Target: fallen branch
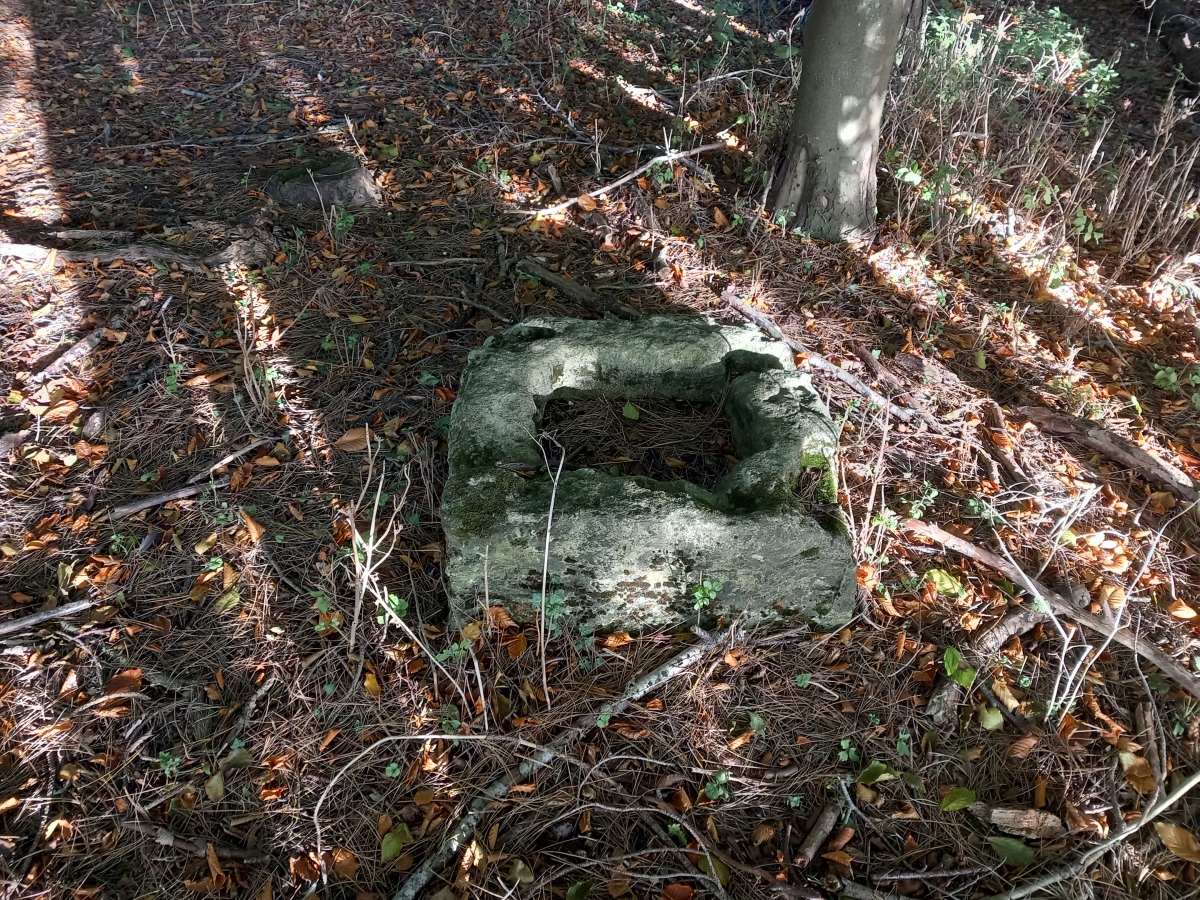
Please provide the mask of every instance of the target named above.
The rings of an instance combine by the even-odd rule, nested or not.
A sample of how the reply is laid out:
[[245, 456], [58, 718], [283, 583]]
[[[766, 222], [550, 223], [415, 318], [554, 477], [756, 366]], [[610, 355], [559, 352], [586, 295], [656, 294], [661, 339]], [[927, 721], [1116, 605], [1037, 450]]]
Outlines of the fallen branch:
[[816, 857], [821, 847], [837, 823], [843, 811], [840, 805], [832, 803], [824, 807], [800, 847], [798, 855], [794, 858], [794, 863], [797, 867], [802, 869], [808, 866]]
[[1076, 861], [1057, 868], [1038, 879], [1004, 893], [993, 895], [985, 900], [1020, 900], [1084, 871], [1113, 847], [1127, 839], [1157, 818], [1177, 803], [1200, 783], [1200, 769], [1159, 803], [1146, 809], [1141, 818], [1130, 824], [1128, 828], [1084, 852]]
[[790, 338], [769, 318], [737, 298], [729, 287], [719, 295], [732, 309], [761, 328], [777, 340], [782, 341], [796, 353], [804, 354], [812, 367], [833, 376], [864, 397], [881, 409], [891, 408], [891, 413], [903, 422], [910, 423], [919, 418], [935, 430], [941, 427], [931, 415], [892, 402], [852, 374], [821, 355], [810, 350], [801, 343]]
[[542, 266], [530, 258], [525, 258], [515, 265], [517, 272], [536, 278], [552, 287], [565, 296], [599, 313], [606, 312], [625, 319], [639, 318], [639, 313], [621, 304], [605, 299], [587, 287], [551, 271]]
[[193, 476], [186, 483], [190, 485], [196, 484], [204, 480], [215, 471], [233, 462], [242, 456], [257, 448], [274, 442], [274, 438], [269, 437], [259, 439], [234, 452], [229, 454], [203, 471]]
[[[157, 844], [175, 849], [179, 849], [201, 858], [207, 855], [209, 845], [207, 841], [184, 838], [164, 828], [147, 823], [137, 822], [122, 822], [121, 827], [153, 838]], [[259, 864], [270, 860], [270, 855], [260, 852], [213, 844], [213, 849], [218, 857], [239, 860], [248, 864]]]
[[1026, 406], [1017, 409], [1013, 412], [1035, 424], [1045, 433], [1081, 443], [1104, 456], [1134, 470], [1145, 479], [1160, 484], [1177, 497], [1187, 501], [1200, 500], [1200, 493], [1190, 477], [1175, 466], [1142, 449], [1128, 439], [1114, 434], [1097, 423], [1060, 413], [1047, 408]]
[[[727, 143], [723, 141], [706, 144], [686, 151], [675, 151], [657, 156], [626, 175], [607, 185], [590, 191], [585, 195], [594, 198], [600, 197], [634, 180], [656, 165], [669, 163], [679, 160], [700, 155], [702, 153], [727, 147]], [[535, 211], [533, 215], [540, 217], [554, 215], [570, 208], [579, 202], [580, 197], [574, 197], [551, 207]]]
[[443, 869], [476, 830], [488, 805], [506, 796], [512, 785], [524, 780], [534, 771], [549, 763], [566, 746], [597, 725], [598, 720], [618, 715], [631, 703], [687, 670], [699, 659], [708, 653], [715, 642], [715, 637], [691, 646], [629, 686], [622, 696], [603, 704], [597, 713], [581, 716], [573, 726], [560, 733], [549, 746], [537, 751], [532, 758], [523, 761], [513, 774], [497, 780], [471, 802], [468, 813], [459, 821], [441, 847], [423, 862], [419, 869], [409, 876], [391, 900], [415, 900], [439, 869]]
[[202, 273], [228, 266], [255, 266], [270, 259], [271, 249], [265, 236], [255, 236], [235, 240], [220, 250], [202, 257], [155, 245], [137, 243], [105, 250], [65, 250], [33, 244], [0, 243], [0, 257], [7, 256], [40, 263], [50, 271], [64, 263], [107, 264], [114, 262], [176, 264], [183, 269]]
[[211, 145], [227, 143], [247, 144], [253, 146], [289, 142], [338, 133], [350, 126], [346, 124], [340, 124], [296, 135], [247, 134], [235, 135], [221, 135], [201, 140], [191, 139], [169, 139], [130, 145], [121, 145], [109, 148], [109, 152], [125, 151], [130, 152], [169, 146], [188, 148], [203, 148]]
[[82, 359], [95, 350], [106, 336], [106, 329], [98, 326], [51, 361], [38, 372], [30, 374], [24, 382], [31, 385], [40, 384], [54, 376], [63, 369]]
[[1079, 608], [1068, 599], [1044, 586], [1005, 559], [987, 550], [924, 521], [908, 519], [901, 523], [901, 529], [920, 535], [1006, 576], [1016, 584], [1035, 594], [1035, 600], [1044, 600], [1054, 612], [1064, 616], [1126, 647], [1157, 667], [1192, 697], [1200, 699], [1200, 681], [1175, 660], [1159, 649], [1141, 641], [1127, 630]]
[[49, 610], [44, 610], [30, 615], [0, 623], [0, 637], [22, 632], [35, 627], [49, 621], [70, 616], [74, 614], [91, 608], [98, 604], [95, 600], [80, 600]]
[[202, 493], [210, 489], [219, 489], [228, 486], [229, 478], [223, 478], [206, 484], [193, 484], [170, 491], [145, 497], [114, 508], [109, 514], [109, 520], [114, 521], [131, 516], [148, 509], [176, 500], [185, 499]]

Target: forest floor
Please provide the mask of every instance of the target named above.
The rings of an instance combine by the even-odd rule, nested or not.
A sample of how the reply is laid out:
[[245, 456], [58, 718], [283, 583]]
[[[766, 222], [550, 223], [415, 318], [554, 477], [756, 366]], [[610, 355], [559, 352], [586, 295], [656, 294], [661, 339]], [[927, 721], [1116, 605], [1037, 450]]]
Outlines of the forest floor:
[[[985, 2], [932, 17], [924, 59], [897, 72], [880, 162], [880, 229], [868, 242], [832, 247], [772, 224], [760, 205], [797, 69], [795, 7], [752, 9], [733, 0], [290, 2], [0, 0], [0, 243], [0, 475], [0, 895], [7, 897], [415, 897], [497, 897], [1014, 897], [1043, 878], [1056, 896], [1196, 896], [1200, 815], [1185, 791], [1200, 762], [1200, 543], [1194, 486], [1200, 477], [1200, 284], [1190, 95], [1130, 2], [1069, 2], [1086, 33], [1042, 7], [1001, 15]], [[841, 430], [840, 491], [860, 562], [858, 615], [837, 633], [570, 634], [545, 648], [500, 611], [448, 632], [439, 510], [449, 412], [470, 350], [527, 315], [595, 315], [574, 296], [515, 268], [527, 258], [634, 311], [767, 318], [792, 339]], [[273, 204], [263, 192], [271, 172], [335, 149], [361, 157], [384, 194], [380, 209], [313, 211]], [[559, 426], [623, 471], [669, 474], [609, 408]], [[373, 577], [395, 596], [391, 612], [356, 606], [366, 578], [351, 548], [364, 531], [395, 548]], [[191, 263], [248, 236], [270, 251], [256, 268]], [[667, 151], [723, 142], [725, 147], [655, 165], [611, 192], [602, 189]], [[729, 447], [715, 430], [698, 451], [705, 474], [719, 476]], [[196, 482], [207, 489], [170, 501], [161, 495]]]

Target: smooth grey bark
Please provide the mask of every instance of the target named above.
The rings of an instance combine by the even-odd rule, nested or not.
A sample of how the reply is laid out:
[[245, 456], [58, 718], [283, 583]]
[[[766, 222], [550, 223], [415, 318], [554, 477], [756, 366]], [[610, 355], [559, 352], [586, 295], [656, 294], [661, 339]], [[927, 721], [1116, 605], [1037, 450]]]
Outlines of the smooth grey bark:
[[815, 0], [805, 29], [803, 63], [786, 154], [772, 182], [767, 202], [775, 221], [830, 242], [859, 236], [873, 228], [876, 210], [876, 162], [883, 109], [902, 27], [912, 0]]

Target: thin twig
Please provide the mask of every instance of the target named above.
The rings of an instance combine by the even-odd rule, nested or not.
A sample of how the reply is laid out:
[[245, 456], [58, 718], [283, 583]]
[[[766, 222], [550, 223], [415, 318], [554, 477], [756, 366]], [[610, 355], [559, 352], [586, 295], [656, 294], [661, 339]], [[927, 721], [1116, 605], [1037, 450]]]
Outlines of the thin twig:
[[[626, 175], [607, 185], [587, 192], [587, 196], [594, 198], [602, 196], [634, 180], [657, 164], [669, 163], [681, 159], [696, 156], [709, 151], [727, 147], [727, 143], [722, 141], [702, 145], [687, 151], [675, 151], [657, 156]], [[580, 198], [574, 197], [551, 207], [534, 211], [533, 216], [551, 216], [564, 211], [577, 204]]]
[[684, 650], [665, 663], [631, 684], [621, 696], [604, 703], [595, 714], [586, 714], [576, 719], [574, 725], [557, 735], [550, 745], [539, 751], [534, 758], [524, 760], [513, 773], [498, 780], [479, 794], [470, 804], [468, 813], [458, 822], [440, 848], [425, 860], [393, 896], [391, 900], [415, 900], [437, 871], [443, 868], [479, 825], [484, 811], [491, 803], [505, 796], [512, 786], [547, 764], [557, 755], [561, 755], [559, 748], [569, 746], [601, 721], [619, 714], [631, 703], [686, 671], [699, 659], [710, 651], [716, 640], [714, 636]]
[[225, 477], [205, 484], [194, 484], [158, 494], [142, 498], [114, 508], [109, 514], [109, 520], [114, 521], [131, 516], [148, 509], [173, 501], [192, 497], [210, 490], [217, 490], [228, 486], [229, 478]]
[[[547, 620], [546, 611], [549, 559], [551, 536], [558, 484], [566, 457], [566, 451], [562, 450], [557, 470], [553, 478], [548, 513], [545, 539], [540, 606], [538, 645], [541, 667], [542, 682], [547, 708], [551, 707], [546, 660], [546, 642]], [[546, 459], [547, 470], [550, 464]]]
[[257, 448], [274, 442], [274, 438], [269, 437], [259, 439], [229, 454], [203, 471], [196, 474], [188, 480], [187, 484], [196, 484], [206, 479], [212, 473], [238, 459], [242, 456]]
[[96, 606], [98, 601], [94, 600], [80, 600], [49, 610], [44, 610], [16, 619], [0, 623], [0, 637], [15, 633], [19, 633], [55, 619], [63, 618]]
[[1129, 838], [1176, 804], [1200, 783], [1200, 770], [1196, 770], [1187, 780], [1155, 806], [1147, 809], [1142, 816], [1126, 830], [1085, 851], [1076, 861], [1057, 868], [1038, 879], [1004, 893], [993, 895], [985, 900], [1020, 900], [1086, 870], [1094, 862], [1115, 846]]
[[1080, 624], [1125, 646], [1156, 666], [1193, 697], [1200, 699], [1200, 681], [1164, 652], [1141, 641], [1127, 630], [1078, 608], [1066, 598], [1040, 584], [1017, 566], [987, 550], [924, 521], [908, 519], [901, 523], [901, 529], [923, 536], [1003, 574], [1048, 604], [1054, 612], [1072, 619]]

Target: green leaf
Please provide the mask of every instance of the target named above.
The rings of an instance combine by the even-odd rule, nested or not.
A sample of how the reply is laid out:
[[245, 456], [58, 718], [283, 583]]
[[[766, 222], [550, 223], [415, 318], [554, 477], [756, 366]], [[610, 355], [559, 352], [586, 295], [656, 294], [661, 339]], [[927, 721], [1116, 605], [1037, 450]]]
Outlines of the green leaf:
[[965, 592], [963, 586], [958, 580], [943, 569], [931, 569], [925, 573], [925, 578], [933, 583], [940, 593], [951, 596], [962, 596]]
[[243, 746], [234, 748], [226, 757], [221, 764], [221, 768], [227, 770], [233, 770], [248, 767], [254, 765], [254, 759], [247, 749]]
[[1020, 839], [1009, 837], [993, 837], [988, 838], [993, 849], [1009, 866], [1024, 866], [1034, 862], [1037, 853]]
[[528, 864], [520, 859], [515, 859], [511, 864], [508, 875], [509, 879], [524, 884], [531, 884], [535, 879], [534, 873]]
[[382, 862], [387, 863], [397, 859], [401, 854], [403, 850], [404, 844], [402, 837], [398, 834], [396, 829], [392, 829], [382, 838], [380, 850]]
[[233, 588], [219, 597], [215, 603], [213, 609], [218, 614], [229, 612], [238, 606], [240, 602], [240, 595], [237, 588]]
[[810, 685], [813, 677], [811, 673], [803, 673], [795, 676], [795, 682], [797, 687], [804, 688]]
[[975, 802], [977, 798], [976, 792], [968, 788], [960, 787], [955, 787], [944, 796], [941, 801], [941, 809], [944, 811], [955, 811], [967, 808]]
[[982, 350], [976, 350], [974, 353], [974, 363], [977, 369], [983, 370], [987, 368], [987, 358], [985, 352]]
[[944, 653], [943, 661], [946, 673], [949, 677], [964, 688], [969, 689], [973, 683], [976, 675], [976, 669], [963, 666], [961, 653], [955, 647], [947, 647]]
[[705, 874], [717, 880], [723, 886], [728, 884], [730, 877], [730, 869], [724, 862], [716, 857], [702, 853], [696, 861], [697, 868]]
[[1004, 719], [1002, 713], [996, 708], [986, 704], [981, 704], [978, 710], [978, 716], [981, 727], [989, 731], [998, 731], [1003, 729], [1004, 725]]
[[636, 406], [631, 401], [627, 401], [622, 410], [623, 417], [633, 420], [638, 420], [640, 417], [640, 412]]
[[881, 782], [893, 780], [899, 777], [899, 771], [879, 760], [873, 760], [858, 777], [858, 782], [864, 785], [870, 785]]
[[223, 775], [219, 770], [205, 782], [204, 789], [206, 794], [211, 801], [218, 802], [224, 798], [225, 794], [225, 785]]
[[572, 885], [566, 890], [566, 900], [587, 900], [591, 892], [594, 885], [594, 881], [589, 879]]

